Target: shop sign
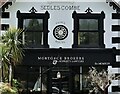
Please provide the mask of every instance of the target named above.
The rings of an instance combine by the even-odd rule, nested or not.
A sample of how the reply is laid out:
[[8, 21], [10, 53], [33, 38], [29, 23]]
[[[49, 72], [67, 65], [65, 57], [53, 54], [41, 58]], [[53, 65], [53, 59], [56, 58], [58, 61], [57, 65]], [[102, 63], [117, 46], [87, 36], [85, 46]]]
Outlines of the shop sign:
[[70, 5], [41, 5], [40, 8], [42, 10], [80, 10], [80, 6]]
[[84, 63], [84, 59], [86, 58], [78, 56], [75, 56], [71, 57], [73, 56], [68, 57], [70, 56], [65, 57], [61, 57], [51, 56], [39, 56], [38, 59], [40, 62], [41, 60], [44, 61], [42, 60], [47, 61], [52, 60], [53, 62], [51, 63], [60, 62], [58, 63], [62, 62], [63, 64], [63, 62], [68, 63], [66, 62], [70, 63], [74, 63], [75, 62], [80, 63]]
[[29, 51], [29, 49], [25, 55], [24, 60], [23, 59], [24, 64], [29, 65], [27, 64], [36, 65], [42, 65], [46, 66], [55, 65], [57, 64], [58, 66], [61, 65], [65, 66], [66, 64], [70, 66], [74, 66], [89, 65], [93, 65], [98, 66], [96, 65], [102, 66], [107, 65], [111, 65], [115, 63], [115, 59], [114, 54], [112, 49], [93, 49], [95, 50], [87, 49], [78, 49], [80, 50], [76, 49], [43, 49], [45, 50], [41, 49], [42, 50], [38, 49], [40, 50], [33, 50]]

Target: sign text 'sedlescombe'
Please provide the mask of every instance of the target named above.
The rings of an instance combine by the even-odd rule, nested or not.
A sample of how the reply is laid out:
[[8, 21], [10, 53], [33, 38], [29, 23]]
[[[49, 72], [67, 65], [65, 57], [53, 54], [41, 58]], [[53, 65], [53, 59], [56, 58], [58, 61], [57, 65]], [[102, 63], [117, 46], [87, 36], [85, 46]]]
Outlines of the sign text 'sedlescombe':
[[39, 7], [41, 8], [39, 9], [44, 10], [80, 10], [80, 6], [67, 5], [43, 5]]

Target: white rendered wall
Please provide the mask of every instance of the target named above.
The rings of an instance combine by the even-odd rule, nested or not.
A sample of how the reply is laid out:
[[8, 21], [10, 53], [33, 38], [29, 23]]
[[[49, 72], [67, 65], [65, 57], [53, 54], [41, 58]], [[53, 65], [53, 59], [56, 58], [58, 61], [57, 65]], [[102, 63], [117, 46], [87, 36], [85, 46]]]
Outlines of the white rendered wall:
[[[29, 3], [27, 2], [28, 0], [19, 0], [19, 2], [13, 3], [13, 5], [9, 7], [10, 8], [6, 10], [6, 12], [10, 12], [10, 19], [2, 19], [1, 22], [3, 24], [9, 24], [11, 28], [12, 27], [16, 27], [16, 29], [18, 25], [18, 21], [16, 17], [17, 12], [19, 9], [21, 13], [29, 13], [29, 11], [33, 6], [38, 12], [39, 13], [45, 13], [46, 10], [42, 10], [41, 9], [40, 7], [44, 5], [52, 5], [50, 6], [56, 5], [60, 6], [61, 5], [67, 6], [71, 5], [80, 6], [80, 10], [76, 10], [77, 13], [85, 13], [85, 11], [89, 6], [93, 11], [93, 13], [101, 13], [101, 11], [104, 11], [105, 15], [104, 26], [105, 33], [104, 34], [104, 43], [106, 48], [110, 48], [115, 47], [118, 49], [120, 49], [120, 44], [112, 44], [112, 37], [116, 37], [120, 36], [120, 33], [111, 31], [112, 25], [116, 25], [120, 24], [120, 21], [116, 19], [113, 20], [112, 17], [112, 13], [116, 13], [116, 11], [111, 7], [110, 7], [108, 3], [104, 2], [82, 2], [83, 0], [80, 2], [75, 2], [75, 0], [71, 1], [72, 2], [67, 2], [65, 1], [61, 3], [59, 2], [52, 2], [53, 0], [51, 2], [46, 0], [42, 1], [44, 2], [38, 2], [42, 0], [33, 0], [31, 1], [29, 0]], [[58, 47], [67, 48], [72, 48], [73, 40], [73, 23], [72, 14], [74, 10], [47, 10], [49, 12], [50, 16], [48, 23], [48, 28], [50, 32], [49, 31], [48, 38], [48, 43], [51, 49], [52, 48], [60, 48]], [[53, 29], [58, 25], [65, 25], [68, 29], [68, 37], [66, 39], [62, 40], [57, 40], [53, 35]], [[110, 67], [108, 69], [113, 71], [113, 73], [117, 71], [118, 72], [119, 72], [118, 69], [115, 70]], [[119, 61], [120, 61], [120, 57], [116, 57], [116, 60]], [[114, 80], [112, 84], [112, 86], [114, 82], [116, 83]], [[109, 91], [111, 91], [111, 88], [109, 88]], [[4, 32], [3, 30], [2, 33]], [[21, 2], [22, 1], [24, 2]], [[32, 2], [33, 1], [35, 2]]]
[[[119, 74], [120, 72], [120, 68], [112, 68], [112, 66], [108, 66], [108, 71], [109, 75], [115, 74]], [[112, 92], [112, 86], [119, 86], [120, 84], [120, 80], [112, 80], [111, 84], [108, 89], [109, 92], [111, 92]], [[117, 94], [117, 92], [115, 92], [113, 93]], [[119, 94], [120, 94], [120, 92], [118, 93]], [[112, 93], [110, 93], [108, 93], [110, 94]]]
[[[118, 24], [118, 20], [112, 20], [112, 13], [115, 13], [115, 9], [114, 11], [113, 8], [108, 5], [108, 3], [104, 2], [64, 2], [60, 3], [56, 2], [24, 2], [17, 2], [10, 6], [10, 8], [5, 11], [7, 11], [11, 12], [10, 18], [11, 19], [7, 20], [2, 19], [2, 23], [9, 23], [11, 27], [15, 27], [17, 28], [18, 23], [17, 21], [16, 14], [19, 9], [22, 13], [29, 13], [29, 10], [33, 7], [40, 13], [45, 13], [46, 10], [41, 10], [41, 6], [46, 5], [55, 6], [53, 5], [63, 6], [61, 5], [67, 6], [71, 5], [80, 6], [80, 10], [75, 10], [79, 13], [85, 13], [85, 11], [89, 6], [93, 11], [93, 13], [101, 13], [101, 11], [104, 11], [105, 15], [104, 26], [105, 31], [104, 36], [104, 41], [106, 48], [110, 48], [114, 47], [118, 48], [118, 44], [112, 44], [112, 38], [113, 36], [117, 37], [118, 36], [118, 32], [112, 32], [111, 29], [112, 25], [116, 24], [116, 25]], [[50, 48], [60, 48], [58, 47], [67, 48], [72, 48], [73, 40], [73, 32], [72, 34], [73, 28], [73, 23], [72, 14], [74, 10], [47, 10], [50, 14], [50, 16], [48, 24], [48, 28], [50, 32], [49, 31], [48, 39], [48, 43], [50, 46]], [[68, 33], [69, 31], [68, 37], [65, 39], [60, 41], [60, 40], [55, 39], [55, 37], [53, 35], [53, 29], [58, 25], [65, 25], [68, 29]]]

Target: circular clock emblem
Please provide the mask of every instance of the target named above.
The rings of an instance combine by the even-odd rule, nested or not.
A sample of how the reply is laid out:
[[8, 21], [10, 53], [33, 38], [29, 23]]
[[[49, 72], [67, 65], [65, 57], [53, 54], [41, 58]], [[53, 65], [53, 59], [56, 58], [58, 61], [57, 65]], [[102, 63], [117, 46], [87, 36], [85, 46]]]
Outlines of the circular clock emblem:
[[63, 25], [59, 25], [55, 27], [53, 31], [53, 34], [56, 39], [61, 40], [65, 39], [67, 37], [68, 33], [68, 29]]

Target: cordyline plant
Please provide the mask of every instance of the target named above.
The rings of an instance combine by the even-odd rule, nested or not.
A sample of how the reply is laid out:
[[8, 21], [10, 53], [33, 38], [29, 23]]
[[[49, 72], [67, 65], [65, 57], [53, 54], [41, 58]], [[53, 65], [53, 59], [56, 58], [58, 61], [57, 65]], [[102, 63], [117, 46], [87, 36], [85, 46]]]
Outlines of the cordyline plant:
[[[95, 92], [99, 92], [99, 94], [108, 94], [108, 87], [110, 86], [111, 82], [111, 80], [115, 80], [116, 79], [115, 75], [113, 74], [109, 75], [111, 74], [108, 74], [107, 70], [103, 69], [102, 71], [98, 71], [95, 67], [89, 67], [90, 71], [89, 69], [89, 75], [86, 77], [87, 79], [91, 84], [91, 86], [94, 88], [90, 91], [93, 92], [91, 94], [93, 94], [94, 91], [95, 94], [97, 93]], [[117, 78], [119, 78], [120, 76], [118, 77]]]
[[[23, 31], [24, 30], [14, 28], [10, 28], [0, 37], [1, 49], [1, 54], [2, 62], [1, 60], [2, 64], [4, 70], [5, 68], [4, 72], [9, 71], [9, 79], [8, 78], [9, 82], [11, 82], [12, 74], [12, 67], [17, 64], [21, 62], [23, 57], [23, 51], [21, 47], [20, 47], [22, 43], [21, 42], [19, 38], [18, 38]], [[8, 77], [7, 75], [3, 75], [5, 79], [5, 77]], [[6, 74], [5, 72], [4, 74]]]

